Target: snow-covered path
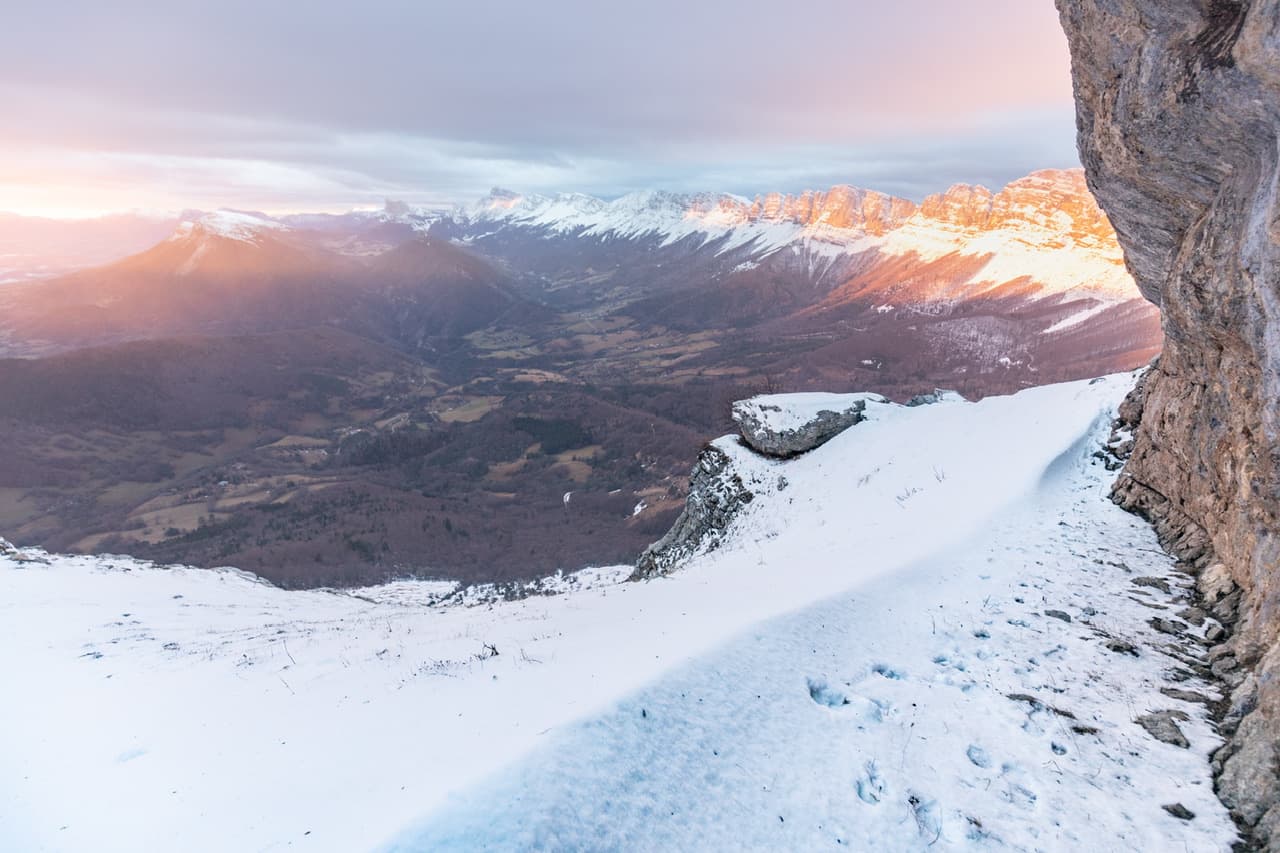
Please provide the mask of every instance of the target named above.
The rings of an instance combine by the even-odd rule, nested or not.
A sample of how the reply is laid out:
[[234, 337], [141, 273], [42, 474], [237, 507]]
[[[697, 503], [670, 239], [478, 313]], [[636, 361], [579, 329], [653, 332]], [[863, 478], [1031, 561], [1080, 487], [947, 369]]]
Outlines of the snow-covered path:
[[[1149, 528], [1105, 499], [1110, 476], [1090, 455], [1097, 445], [1090, 442], [1058, 461], [1033, 499], [960, 547], [815, 606], [758, 626], [720, 650], [637, 692], [612, 711], [567, 730], [532, 758], [449, 804], [394, 843], [394, 850], [511, 849], [745, 850], [817, 849], [1227, 850], [1236, 833], [1212, 790], [1203, 756], [1217, 743], [1200, 704], [1169, 698], [1160, 687], [1217, 694], [1194, 678], [1172, 683], [1163, 673], [1179, 664], [1160, 651], [1171, 639], [1144, 623], [1155, 613], [1172, 617], [1188, 581], [1172, 573]], [[1181, 711], [1190, 749], [1157, 741], [1133, 722], [1139, 715], [1166, 709]], [[1175, 817], [1162, 806], [1179, 804], [1196, 815], [1189, 821]], [[1108, 650], [1112, 638], [1131, 642], [1138, 654]], [[1170, 593], [1150, 584], [1151, 576], [1169, 580]], [[853, 565], [862, 559], [856, 547], [842, 558]]]
[[[439, 585], [407, 583], [349, 593], [281, 591], [236, 573], [154, 567], [123, 558], [53, 557], [37, 563], [0, 558], [0, 848], [20, 850], [360, 850], [398, 840], [409, 848], [520, 844], [537, 836], [591, 846], [702, 847], [861, 845], [887, 849], [965, 845], [969, 835], [1028, 849], [1074, 848], [1073, 831], [1105, 850], [1129, 848], [1138, 837], [1221, 850], [1232, 832], [1212, 795], [1204, 755], [1214, 743], [1199, 705], [1162, 696], [1156, 679], [1172, 660], [1144, 646], [1136, 658], [1106, 650], [1102, 631], [1138, 642], [1155, 634], [1144, 623], [1166, 595], [1131, 578], [1169, 571], [1148, 530], [1104, 501], [1105, 472], [1081, 465], [1132, 378], [1112, 377], [968, 403], [869, 409], [869, 419], [806, 457], [769, 462], [722, 441], [757, 495], [723, 547], [667, 578], [633, 585], [600, 571], [566, 594], [472, 607], [434, 605]], [[1190, 750], [1155, 742], [1132, 720], [1152, 708], [1181, 710]], [[1197, 814], [1188, 824], [1159, 809], [1176, 801]], [[533, 785], [538, 800], [515, 798], [521, 784]], [[1071, 623], [1042, 614], [1061, 609]]]

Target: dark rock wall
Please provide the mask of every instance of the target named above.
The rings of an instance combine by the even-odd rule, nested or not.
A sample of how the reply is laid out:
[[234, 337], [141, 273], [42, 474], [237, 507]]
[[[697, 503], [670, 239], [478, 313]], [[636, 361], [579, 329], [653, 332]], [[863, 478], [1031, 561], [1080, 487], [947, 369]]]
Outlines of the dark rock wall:
[[1140, 418], [1132, 455], [1116, 487], [1116, 500], [1150, 517], [1173, 552], [1202, 568], [1215, 591], [1233, 583], [1242, 593], [1227, 647], [1212, 651], [1233, 694], [1234, 718], [1224, 731], [1232, 739], [1218, 756], [1219, 794], [1260, 843], [1280, 850], [1280, 645], [1280, 371], [1280, 206], [1277, 202], [1280, 152], [1280, 0], [1056, 0], [1072, 54], [1080, 149], [1089, 184], [1116, 230], [1131, 270], [1144, 294], [1163, 309], [1164, 353], [1129, 409]]

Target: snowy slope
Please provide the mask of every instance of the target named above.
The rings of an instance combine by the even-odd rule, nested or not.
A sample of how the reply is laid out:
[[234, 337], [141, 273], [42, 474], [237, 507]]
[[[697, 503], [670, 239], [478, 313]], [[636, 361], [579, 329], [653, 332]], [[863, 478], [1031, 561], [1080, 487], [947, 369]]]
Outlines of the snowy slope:
[[[760, 494], [722, 549], [659, 581], [621, 584], [624, 571], [591, 573], [566, 594], [470, 607], [442, 604], [439, 584], [404, 584], [353, 593], [280, 591], [239, 573], [153, 567], [124, 559], [58, 557], [31, 563], [0, 556], [0, 674], [10, 699], [0, 709], [0, 846], [13, 849], [86, 850], [368, 849], [397, 838], [410, 849], [547, 839], [646, 849], [707, 830], [709, 847], [807, 846], [874, 830], [878, 849], [918, 849], [935, 822], [943, 849], [967, 846], [963, 813], [982, 817], [1009, 847], [1063, 848], [1075, 832], [1116, 850], [1139, 838], [1186, 840], [1192, 849], [1222, 849], [1232, 832], [1212, 795], [1203, 756], [1216, 741], [1197, 706], [1160, 696], [1155, 677], [1170, 661], [1145, 648], [1137, 659], [1106, 653], [1091, 626], [1144, 640], [1148, 610], [1124, 596], [1133, 575], [1168, 571], [1148, 531], [1104, 501], [1105, 471], [1083, 463], [1130, 377], [1033, 389], [1012, 397], [918, 407], [868, 406], [869, 419], [810, 454], [785, 463], [761, 460], [724, 441]], [[1153, 742], [1131, 720], [1156, 705], [1185, 710], [1190, 751]], [[1100, 731], [1070, 738], [1054, 713], [1005, 697], [1024, 692]], [[508, 800], [507, 779], [532, 780], [544, 788], [540, 800]], [[1186, 825], [1159, 809], [1176, 800], [1198, 814]], [[1070, 625], [1036, 614], [1055, 605], [1077, 617]], [[681, 815], [667, 815], [668, 793], [685, 803]], [[703, 752], [721, 747], [736, 757], [731, 765]], [[565, 787], [564, 773], [583, 774], [585, 786]], [[928, 807], [903, 806], [908, 791]]]
[[[1195, 680], [1170, 680], [1169, 637], [1146, 624], [1153, 614], [1172, 617], [1191, 581], [1172, 576], [1172, 593], [1133, 582], [1169, 574], [1148, 527], [1105, 500], [1106, 480], [1087, 443], [1063, 455], [1036, 494], [966, 542], [808, 608], [753, 627], [719, 649], [629, 696], [610, 711], [561, 732], [538, 753], [450, 802], [387, 846], [394, 851], [477, 849], [689, 849], [720, 850], [1229, 850], [1236, 833], [1208, 778], [1206, 754], [1221, 743], [1198, 704], [1165, 696], [1160, 687], [1219, 698], [1218, 692]], [[1157, 742], [1134, 722], [1137, 716], [1168, 709], [1188, 716], [1177, 724], [1193, 748]], [[823, 555], [854, 571], [871, 558], [862, 543], [852, 540], [845, 555]], [[1113, 637], [1139, 647], [1138, 657], [1106, 648]], [[777, 529], [757, 513], [752, 536]], [[1188, 808], [1191, 822], [1171, 815], [1165, 806]], [[782, 532], [776, 541], [796, 547], [796, 539]]]

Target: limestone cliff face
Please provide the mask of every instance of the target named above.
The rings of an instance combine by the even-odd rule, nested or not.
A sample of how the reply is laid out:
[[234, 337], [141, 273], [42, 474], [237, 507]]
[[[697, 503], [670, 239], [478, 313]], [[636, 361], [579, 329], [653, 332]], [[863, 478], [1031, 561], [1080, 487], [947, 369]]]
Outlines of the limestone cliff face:
[[786, 222], [810, 226], [823, 225], [840, 229], [858, 229], [874, 235], [880, 235], [900, 226], [917, 208], [913, 202], [874, 191], [841, 184], [826, 191], [806, 191], [798, 195], [769, 194], [757, 197], [749, 207], [742, 211], [742, 220], [750, 222]]
[[1153, 518], [1170, 548], [1203, 568], [1217, 596], [1227, 578], [1243, 591], [1234, 634], [1227, 646], [1211, 651], [1215, 669], [1235, 688], [1229, 745], [1215, 759], [1221, 770], [1219, 794], [1262, 843], [1280, 850], [1280, 644], [1280, 242], [1280, 155], [1280, 0], [1056, 0], [1071, 48], [1081, 154], [1090, 186], [1112, 222], [1141, 292], [1163, 309], [1164, 352], [1131, 408], [1140, 421], [1134, 448], [1116, 489], [1117, 500]]
[[[941, 227], [977, 235], [989, 230], [1006, 229], [1061, 233], [1063, 247], [1071, 243], [1093, 246], [1114, 246], [1115, 235], [1107, 218], [1089, 192], [1082, 170], [1041, 170], [1014, 181], [995, 194], [981, 185], [957, 184], [942, 192], [927, 196], [919, 206], [909, 200], [845, 185], [793, 195], [773, 193], [757, 197], [748, 207], [722, 196], [715, 212], [728, 222], [782, 222], [808, 226], [823, 225], [838, 229], [855, 229], [878, 237], [910, 223], [918, 228]], [[699, 209], [697, 213], [704, 216], [708, 211]]]

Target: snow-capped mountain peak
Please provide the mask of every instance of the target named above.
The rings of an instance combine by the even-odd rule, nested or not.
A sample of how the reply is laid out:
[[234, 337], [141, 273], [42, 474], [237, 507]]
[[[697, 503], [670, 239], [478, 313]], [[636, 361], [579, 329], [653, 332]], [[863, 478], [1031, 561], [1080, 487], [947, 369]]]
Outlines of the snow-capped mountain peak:
[[221, 209], [208, 213], [204, 213], [195, 218], [182, 222], [171, 238], [175, 240], [193, 237], [215, 237], [249, 243], [257, 243], [265, 232], [287, 230], [286, 225], [263, 214], [225, 209]]

